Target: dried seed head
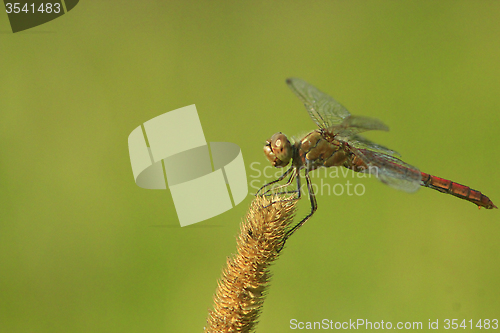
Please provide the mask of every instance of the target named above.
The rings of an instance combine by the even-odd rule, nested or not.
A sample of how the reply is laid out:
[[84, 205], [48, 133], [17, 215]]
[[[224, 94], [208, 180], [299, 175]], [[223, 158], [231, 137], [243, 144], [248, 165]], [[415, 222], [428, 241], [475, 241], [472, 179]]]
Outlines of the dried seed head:
[[241, 224], [241, 231], [237, 239], [237, 254], [228, 260], [214, 297], [214, 309], [209, 312], [205, 332], [253, 332], [262, 308], [271, 275], [268, 267], [278, 258], [285, 233], [292, 221], [296, 210], [296, 200], [280, 196], [270, 198], [262, 197], [256, 197], [252, 203], [245, 219]]

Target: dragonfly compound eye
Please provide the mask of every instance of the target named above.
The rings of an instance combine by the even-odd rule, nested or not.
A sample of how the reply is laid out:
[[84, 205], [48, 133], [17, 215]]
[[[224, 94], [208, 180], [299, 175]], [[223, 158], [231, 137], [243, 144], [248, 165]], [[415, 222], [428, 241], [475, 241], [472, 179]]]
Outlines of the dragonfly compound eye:
[[272, 161], [273, 165], [277, 167], [281, 167], [286, 166], [289, 162], [292, 156], [292, 148], [290, 142], [285, 135], [279, 132], [279, 133], [274, 134], [268, 142], [268, 146], [274, 156], [277, 160]]

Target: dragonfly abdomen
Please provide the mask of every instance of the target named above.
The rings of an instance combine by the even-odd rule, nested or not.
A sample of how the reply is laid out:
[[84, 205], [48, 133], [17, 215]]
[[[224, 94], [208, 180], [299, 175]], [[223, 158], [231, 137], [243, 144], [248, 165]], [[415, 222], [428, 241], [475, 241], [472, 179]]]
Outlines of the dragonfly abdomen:
[[469, 187], [458, 183], [421, 172], [422, 178], [421, 182], [421, 186], [423, 186], [434, 189], [440, 192], [450, 194], [457, 197], [471, 202], [475, 204], [479, 207], [484, 207], [487, 209], [497, 208], [490, 199], [479, 191], [472, 189]]

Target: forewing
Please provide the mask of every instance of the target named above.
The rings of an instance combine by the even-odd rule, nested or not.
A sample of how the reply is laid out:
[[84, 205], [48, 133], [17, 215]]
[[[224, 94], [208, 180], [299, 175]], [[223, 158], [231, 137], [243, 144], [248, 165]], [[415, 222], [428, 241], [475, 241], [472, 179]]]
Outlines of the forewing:
[[303, 80], [296, 78], [289, 78], [286, 82], [291, 89], [299, 98], [304, 104], [314, 122], [321, 128], [326, 130], [331, 127], [340, 125], [346, 117], [350, 116], [349, 111], [333, 98], [330, 96], [322, 92], [313, 86]]
[[369, 168], [367, 172], [376, 176], [382, 182], [396, 189], [411, 193], [415, 192], [420, 188], [421, 178], [421, 173], [417, 168], [406, 163], [395, 157], [378, 152], [365, 149], [357, 149], [353, 148], [354, 152], [367, 164]]
[[360, 149], [369, 150], [380, 153], [392, 156], [402, 156], [398, 152], [373, 142], [360, 135], [352, 135], [346, 139], [350, 147], [354, 147]]
[[336, 135], [344, 139], [347, 139], [355, 134], [367, 131], [374, 130], [388, 131], [389, 127], [379, 120], [375, 118], [364, 117], [360, 116], [352, 116], [345, 118], [343, 122], [338, 126], [330, 128], [329, 131], [331, 134]]

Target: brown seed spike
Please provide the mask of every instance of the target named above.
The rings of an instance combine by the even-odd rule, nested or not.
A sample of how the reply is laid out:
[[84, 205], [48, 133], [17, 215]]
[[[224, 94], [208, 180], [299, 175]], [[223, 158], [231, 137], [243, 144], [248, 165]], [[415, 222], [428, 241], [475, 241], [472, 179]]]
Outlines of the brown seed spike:
[[205, 332], [254, 332], [264, 301], [270, 278], [269, 266], [278, 259], [284, 236], [292, 221], [296, 210], [296, 199], [290, 199], [282, 196], [268, 197], [255, 197], [245, 219], [241, 224], [241, 231], [237, 239], [237, 254], [227, 260], [227, 265], [224, 269], [214, 297], [214, 309], [209, 311]]

